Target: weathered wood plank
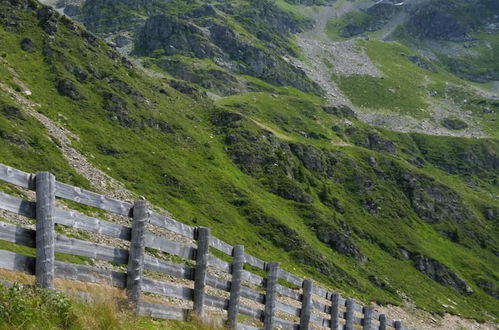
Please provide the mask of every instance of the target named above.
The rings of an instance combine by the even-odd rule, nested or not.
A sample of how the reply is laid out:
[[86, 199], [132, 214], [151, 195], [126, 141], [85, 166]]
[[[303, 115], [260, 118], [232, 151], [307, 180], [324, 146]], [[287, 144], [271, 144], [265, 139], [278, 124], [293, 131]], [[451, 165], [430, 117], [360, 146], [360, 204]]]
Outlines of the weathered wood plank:
[[192, 280], [194, 279], [194, 268], [179, 264], [174, 263], [156, 258], [146, 254], [145, 256], [144, 265], [145, 269], [162, 273], [178, 277], [183, 279]]
[[228, 255], [232, 256], [233, 252], [233, 247], [229, 244], [217, 238], [212, 236], [210, 240], [210, 246]]
[[34, 248], [36, 247], [36, 232], [33, 230], [25, 228], [11, 224], [0, 222], [0, 240], [9, 242], [29, 247]]
[[195, 228], [182, 223], [177, 221], [172, 218], [165, 216], [163, 216], [155, 212], [151, 212], [150, 223], [156, 226], [162, 227], [176, 233], [193, 240], [195, 239]]
[[55, 246], [54, 213], [55, 215], [55, 176], [48, 172], [41, 172], [36, 174], [36, 262], [35, 267], [36, 283], [39, 287], [51, 289], [55, 285], [53, 284], [54, 278]]
[[263, 316], [264, 312], [263, 310], [254, 308], [246, 305], [240, 305], [239, 308], [239, 312], [240, 314], [255, 318], [259, 320], [261, 320]]
[[206, 285], [210, 286], [214, 288], [228, 292], [230, 291], [231, 283], [230, 281], [219, 278], [211, 274], [207, 274], [206, 277]]
[[131, 240], [131, 228], [104, 220], [90, 217], [75, 211], [56, 208], [55, 215], [55, 223], [78, 229], [84, 230], [89, 232], [101, 234], [129, 241]]
[[193, 301], [193, 289], [185, 287], [175, 285], [171, 283], [168, 283], [144, 277], [142, 283], [142, 292], [145, 292], [162, 295], [168, 297], [173, 297], [189, 301]]
[[346, 308], [345, 319], [346, 321], [344, 329], [347, 330], [353, 330], [354, 325], [355, 321], [354, 311], [355, 307], [355, 300], [350, 298], [346, 300]]
[[242, 297], [253, 300], [261, 304], [264, 304], [265, 300], [265, 295], [249, 288], [242, 286], [241, 289], [241, 297]]
[[329, 300], [330, 300], [333, 294], [333, 293], [330, 292], [318, 286], [314, 286], [313, 291], [312, 293], [324, 299]]
[[[231, 291], [231, 282], [217, 277], [208, 273], [206, 279], [206, 284], [210, 286], [227, 292]], [[241, 290], [240, 295], [245, 298], [253, 300], [260, 303], [263, 303], [265, 298], [264, 294], [262, 294], [256, 291], [241, 285]]]
[[321, 316], [314, 314], [312, 314], [310, 318], [311, 323], [313, 323], [322, 327], [326, 328], [330, 328], [330, 323], [331, 325], [330, 319], [326, 319], [321, 317]]
[[298, 286], [301, 287], [303, 282], [303, 279], [288, 272], [284, 270], [280, 269], [278, 275], [278, 277], [290, 283]]
[[371, 307], [364, 307], [363, 310], [363, 314], [364, 314], [362, 322], [363, 328], [363, 330], [371, 330], [371, 329], [373, 325], [373, 319], [374, 309]]
[[189, 310], [187, 309], [183, 309], [165, 305], [141, 301], [138, 304], [138, 315], [148, 316], [154, 318], [175, 320], [182, 321], [186, 320]]
[[299, 317], [301, 313], [301, 309], [287, 304], [282, 302], [278, 300], [276, 300], [275, 305], [275, 309], [278, 310], [279, 310], [288, 314]]
[[294, 299], [298, 301], [301, 301], [301, 294], [289, 288], [278, 284], [277, 287], [277, 292], [287, 297]]
[[195, 260], [196, 254], [196, 250], [195, 248], [182, 243], [171, 241], [167, 239], [154, 235], [150, 233], [145, 233], [145, 241], [146, 247], [155, 249], [164, 252], [178, 256], [185, 259], [191, 260]]
[[254, 274], [248, 271], [244, 270], [243, 269], [242, 276], [242, 280], [258, 286], [264, 286], [265, 284], [265, 278], [256, 274]]
[[213, 307], [218, 309], [227, 310], [229, 305], [229, 301], [230, 300], [219, 297], [211, 295], [206, 294], [205, 297], [205, 306]]
[[260, 259], [248, 254], [245, 254], [245, 262], [248, 264], [261, 270], [265, 270], [266, 266], [266, 262]]
[[231, 264], [216, 257], [210, 254], [208, 257], [208, 266], [215, 268], [229, 274], [231, 269]]
[[11, 196], [0, 191], [0, 209], [34, 219], [36, 215], [36, 203], [24, 200], [17, 197]]
[[128, 251], [124, 249], [106, 246], [66, 237], [61, 235], [56, 235], [55, 251], [58, 252], [97, 259], [123, 264], [127, 264], [128, 260]]
[[236, 327], [236, 330], [260, 330], [262, 329], [253, 326], [241, 323], [238, 323]]
[[0, 268], [5, 269], [23, 272], [31, 275], [35, 275], [35, 257], [26, 256], [21, 254], [14, 253], [9, 251], [0, 250]]
[[205, 289], [206, 285], [207, 271], [209, 252], [209, 245], [211, 233], [210, 229], [205, 227], [199, 227], [197, 230], [197, 244], [196, 263], [194, 281], [194, 288], [193, 309], [194, 313], [195, 313], [202, 317], [204, 313], [204, 307], [206, 300], [206, 294]]
[[27, 173], [5, 165], [0, 163], [0, 180], [9, 183], [13, 184], [26, 189], [35, 190], [35, 178], [33, 174]]
[[387, 328], [387, 318], [385, 314], [380, 314], [378, 318], [380, 324], [379, 326], [379, 330], [386, 330]]
[[129, 250], [129, 255], [127, 269], [127, 285], [128, 295], [131, 302], [137, 304], [140, 299], [142, 281], [144, 270], [145, 243], [146, 227], [149, 216], [147, 200], [139, 200], [134, 203], [133, 212], [133, 219], [131, 237], [131, 242]]
[[[355, 325], [361, 325], [362, 323], [362, 318], [358, 317], [354, 315], [352, 318], [352, 324]], [[347, 314], [345, 312], [344, 316], [345, 320], [347, 318]]]
[[238, 245], [233, 248], [232, 278], [230, 284], [230, 295], [228, 313], [228, 325], [234, 330], [237, 326], [237, 316], [239, 312], [239, 307], [241, 294], [242, 284], [242, 273], [245, 260], [244, 259], [244, 246]]
[[276, 287], [278, 279], [279, 269], [279, 263], [275, 262], [268, 263], [266, 285], [265, 303], [264, 316], [264, 330], [272, 330], [275, 326], [275, 312], [277, 299], [277, 292]]
[[133, 205], [130, 203], [124, 202], [101, 195], [87, 190], [59, 182], [56, 182], [56, 197], [62, 198], [74, 201], [78, 203], [98, 208], [110, 212], [125, 216], [132, 216]]
[[313, 299], [312, 300], [312, 304], [314, 309], [318, 310], [321, 312], [328, 314], [330, 314], [331, 310], [331, 306], [324, 304]]
[[331, 315], [330, 328], [332, 330], [339, 330], [340, 328], [340, 320], [341, 316], [340, 311], [340, 306], [344, 304], [342, 303], [341, 302], [341, 295], [338, 293], [334, 293], [331, 298], [332, 306], [331, 304], [330, 315]]
[[281, 329], [292, 330], [299, 330], [299, 325], [295, 323], [285, 320], [281, 319], [276, 317], [274, 320], [275, 326], [281, 328]]
[[84, 265], [80, 265], [57, 261], [55, 263], [55, 277], [64, 279], [92, 283], [106, 284], [121, 288], [126, 288], [126, 274], [124, 273], [107, 270]]
[[312, 298], [313, 282], [307, 279], [303, 281], [303, 286], [302, 305], [300, 313], [300, 330], [309, 330], [310, 326], [311, 315], [313, 306], [312, 303]]
[[354, 312], [363, 313], [364, 309], [365, 308], [357, 303], [355, 303], [354, 308]]

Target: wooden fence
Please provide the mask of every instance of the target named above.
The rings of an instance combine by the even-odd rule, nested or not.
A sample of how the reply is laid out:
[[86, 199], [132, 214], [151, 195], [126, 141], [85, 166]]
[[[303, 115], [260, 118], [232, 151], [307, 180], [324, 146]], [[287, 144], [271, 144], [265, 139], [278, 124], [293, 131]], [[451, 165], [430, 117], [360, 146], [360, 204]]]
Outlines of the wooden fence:
[[[278, 262], [267, 262], [245, 253], [243, 245], [232, 246], [211, 235], [209, 228], [189, 226], [150, 210], [145, 200], [139, 200], [132, 204], [109, 198], [90, 191], [58, 182], [53, 175], [47, 172], [31, 174], [0, 164], [0, 180], [36, 192], [36, 201], [29, 201], [0, 192], [0, 209], [37, 220], [35, 230], [0, 221], [0, 240], [36, 249], [36, 257], [0, 250], [0, 268], [23, 272], [35, 275], [37, 285], [44, 288], [54, 288], [54, 278], [106, 284], [127, 289], [129, 299], [139, 314], [160, 318], [184, 320], [190, 312], [203, 316], [208, 308], [222, 310], [229, 328], [236, 329], [361, 329], [403, 329], [401, 322], [391, 320], [368, 307], [361, 306], [352, 299], [346, 299], [317, 285], [310, 280], [305, 280], [280, 268]], [[71, 201], [132, 219], [131, 227], [85, 215], [76, 211], [64, 209], [56, 205], [56, 198]], [[128, 249], [99, 244], [75, 238], [70, 238], [57, 233], [55, 224], [113, 238], [109, 241], [127, 242]], [[123, 271], [110, 270], [91, 266], [64, 262], [55, 259], [56, 252], [100, 260], [122, 266]], [[165, 297], [190, 304], [190, 308], [182, 308], [181, 302], [174, 307], [166, 303], [151, 302], [150, 296]], [[166, 229], [176, 236], [192, 240], [195, 244], [183, 243], [154, 234]], [[169, 282], [147, 274], [163, 274], [175, 279]]]

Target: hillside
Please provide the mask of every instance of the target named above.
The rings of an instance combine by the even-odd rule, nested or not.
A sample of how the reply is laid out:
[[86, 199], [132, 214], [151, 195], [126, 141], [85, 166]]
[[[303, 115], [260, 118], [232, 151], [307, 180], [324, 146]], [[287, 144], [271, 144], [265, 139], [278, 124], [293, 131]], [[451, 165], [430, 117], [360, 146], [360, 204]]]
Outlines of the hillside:
[[[283, 268], [308, 276], [361, 300], [387, 304], [415, 306], [436, 313], [444, 312], [496, 323], [499, 275], [499, 148], [497, 120], [499, 105], [494, 97], [448, 70], [444, 63], [431, 62], [438, 70], [434, 73], [407, 60], [413, 52], [409, 44], [354, 39], [353, 51], [359, 46], [383, 76], [344, 73], [334, 62], [323, 59], [323, 71], [331, 70], [332, 79], [349, 102], [335, 104], [305, 66], [312, 65], [299, 45], [314, 23], [314, 2], [295, 4], [288, 2], [213, 1], [212, 6], [195, 1], [95, 1], [62, 3], [88, 28], [115, 44], [110, 45], [80, 25], [33, 0], [1, 0], [0, 5], [0, 123], [0, 162], [30, 172], [49, 170], [56, 173], [59, 180], [129, 199], [141, 195], [187, 224], [211, 226], [214, 234], [232, 244], [244, 244], [250, 253], [268, 260], [283, 260]], [[420, 134], [427, 128], [422, 123], [419, 130], [391, 125], [380, 122], [370, 126], [369, 114], [405, 115], [420, 122], [431, 117], [432, 103], [423, 108], [429, 97], [438, 99], [434, 104], [460, 104], [437, 121], [439, 135], [464, 135], [460, 137]], [[417, 88], [424, 81], [438, 96], [428, 96], [425, 89]], [[2, 184], [2, 191], [15, 189]], [[482, 138], [467, 138], [473, 132]]]

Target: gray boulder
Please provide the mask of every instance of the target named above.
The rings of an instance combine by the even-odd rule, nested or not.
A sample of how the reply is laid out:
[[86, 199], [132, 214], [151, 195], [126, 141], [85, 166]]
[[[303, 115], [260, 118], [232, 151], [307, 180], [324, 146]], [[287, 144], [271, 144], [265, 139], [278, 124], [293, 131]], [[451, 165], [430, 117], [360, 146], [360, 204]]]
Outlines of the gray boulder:
[[472, 288], [460, 277], [453, 271], [450, 268], [435, 260], [420, 254], [416, 254], [412, 256], [415, 267], [421, 272], [429, 277], [433, 280], [441, 284], [452, 288], [461, 293], [468, 295], [472, 294], [474, 292]]

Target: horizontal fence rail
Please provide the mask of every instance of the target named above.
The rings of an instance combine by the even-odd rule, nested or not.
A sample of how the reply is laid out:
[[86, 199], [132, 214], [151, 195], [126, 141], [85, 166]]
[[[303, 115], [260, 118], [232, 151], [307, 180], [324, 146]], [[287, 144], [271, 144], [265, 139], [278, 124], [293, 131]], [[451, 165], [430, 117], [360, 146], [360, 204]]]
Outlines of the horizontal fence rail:
[[[145, 199], [130, 203], [106, 197], [93, 192], [56, 181], [54, 176], [47, 172], [31, 174], [0, 164], [0, 181], [35, 192], [36, 200], [32, 201], [0, 192], [0, 209], [36, 221], [35, 229], [26, 228], [17, 224], [0, 222], [0, 240], [28, 248], [33, 254], [27, 255], [0, 249], [0, 268], [35, 275], [37, 285], [47, 288], [54, 288], [54, 278], [108, 285], [127, 290], [129, 299], [138, 314], [183, 321], [191, 312], [201, 316], [213, 310], [224, 311], [228, 328], [245, 330], [262, 329], [403, 329], [401, 322], [389, 319], [368, 306], [364, 308], [352, 299], [345, 299], [340, 294], [329, 291], [310, 281], [283, 270], [277, 262], [266, 262], [245, 252], [244, 245], [233, 246], [211, 235], [209, 228], [192, 227], [150, 210]], [[98, 218], [59, 206], [56, 198], [96, 208], [129, 219], [129, 226]], [[109, 263], [111, 268], [57, 261], [57, 253]], [[156, 234], [146, 224], [169, 231], [186, 239], [182, 243]], [[55, 227], [61, 226], [89, 234], [76, 238], [61, 234]], [[83, 239], [93, 234], [108, 238], [97, 243]], [[183, 302], [174, 306], [156, 297], [174, 298]], [[226, 255], [225, 260], [211, 254], [210, 247]], [[259, 275], [245, 269], [245, 265], [258, 270]]]

